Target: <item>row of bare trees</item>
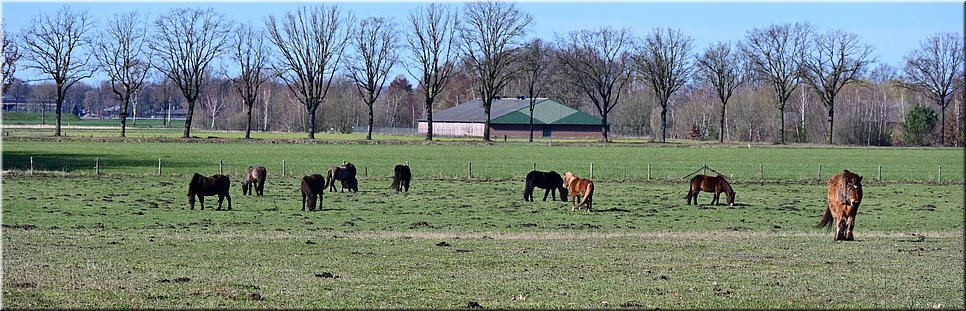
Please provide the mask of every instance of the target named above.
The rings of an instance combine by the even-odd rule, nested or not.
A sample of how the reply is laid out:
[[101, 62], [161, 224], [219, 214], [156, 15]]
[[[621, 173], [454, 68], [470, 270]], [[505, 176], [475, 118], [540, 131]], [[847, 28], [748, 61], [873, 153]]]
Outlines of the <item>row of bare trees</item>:
[[[246, 137], [251, 137], [253, 108], [267, 83], [286, 85], [288, 96], [303, 106], [308, 138], [315, 138], [317, 120], [335, 81], [348, 80], [367, 110], [367, 139], [371, 139], [377, 101], [384, 101], [388, 111], [408, 106], [413, 121], [417, 113], [412, 96], [384, 91], [391, 71], [401, 63], [418, 84], [427, 126], [426, 139], [433, 140], [432, 113], [440, 100], [482, 98], [484, 113], [484, 141], [489, 141], [489, 112], [494, 98], [513, 91], [531, 98], [531, 141], [533, 98], [548, 96], [579, 108], [586, 102], [602, 120], [602, 138], [609, 142], [613, 111], [641, 110], [637, 116], [621, 116], [619, 123], [635, 119], [645, 129], [651, 121], [650, 110], [631, 107], [649, 102], [660, 108], [660, 141], [667, 141], [669, 121], [682, 103], [695, 103], [695, 93], [719, 103], [717, 139], [723, 143], [729, 129], [727, 108], [736, 94], [758, 94], [748, 98], [774, 104], [776, 140], [785, 144], [786, 107], [794, 95], [801, 96], [798, 129], [806, 130], [806, 98], [816, 99], [824, 105], [826, 143], [833, 143], [836, 109], [844, 92], [862, 84], [891, 84], [926, 96], [940, 108], [942, 123], [953, 94], [962, 89], [963, 46], [960, 34], [940, 33], [928, 38], [905, 57], [902, 75], [872, 82], [873, 48], [851, 33], [841, 30], [819, 31], [807, 23], [777, 24], [749, 30], [740, 42], [716, 42], [695, 53], [692, 38], [678, 30], [659, 27], [638, 38], [629, 29], [597, 28], [558, 34], [552, 42], [526, 38], [534, 19], [510, 2], [470, 2], [460, 11], [448, 5], [431, 3], [410, 12], [403, 25], [384, 17], [355, 18], [352, 13], [327, 5], [302, 6], [281, 16], [267, 16], [263, 29], [252, 23], [237, 24], [211, 9], [173, 9], [151, 21], [136, 12], [115, 14], [101, 33], [95, 33], [94, 19], [86, 12], [65, 6], [54, 14], [39, 14], [15, 41], [4, 36], [4, 91], [8, 88], [19, 58], [28, 66], [49, 76], [56, 90], [57, 132], [60, 136], [60, 110], [69, 88], [99, 70], [106, 72], [121, 108], [121, 136], [125, 135], [127, 108], [153, 70], [179, 89], [187, 108], [184, 137], [189, 137], [196, 102], [213, 108], [220, 105], [201, 96], [216, 76], [224, 76], [238, 95], [247, 114]], [[451, 83], [468, 84], [471, 94], [449, 87]], [[700, 128], [709, 128], [712, 117], [702, 117]]]

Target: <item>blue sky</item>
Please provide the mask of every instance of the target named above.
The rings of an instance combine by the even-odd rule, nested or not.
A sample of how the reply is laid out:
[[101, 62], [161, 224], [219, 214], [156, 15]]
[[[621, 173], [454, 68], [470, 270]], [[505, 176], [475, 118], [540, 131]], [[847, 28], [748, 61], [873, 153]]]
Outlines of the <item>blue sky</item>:
[[[535, 18], [530, 36], [552, 40], [556, 34], [565, 34], [570, 31], [608, 26], [617, 28], [629, 27], [636, 36], [644, 35], [656, 27], [667, 27], [679, 29], [694, 38], [695, 53], [716, 41], [739, 41], [749, 29], [777, 23], [806, 21], [812, 24], [820, 31], [839, 29], [854, 33], [875, 48], [874, 54], [880, 62], [898, 66], [907, 52], [918, 47], [920, 41], [933, 34], [941, 32], [963, 33], [963, 2], [948, 1], [938, 2], [664, 2], [579, 2], [523, 1], [516, 4]], [[282, 14], [305, 2], [250, 2], [70, 2], [71, 7], [86, 9], [102, 23], [114, 13], [135, 10], [148, 13], [156, 17], [175, 7], [211, 7], [230, 19], [242, 22], [250, 20], [261, 26], [264, 16]], [[55, 12], [64, 2], [40, 2], [4, 1], [2, 5], [2, 17], [10, 33], [16, 33], [29, 24], [30, 17], [42, 12]], [[412, 9], [429, 2], [369, 2], [325, 1], [351, 11], [356, 17], [375, 16], [391, 16], [401, 23]], [[462, 2], [447, 1], [450, 5], [461, 8]]]

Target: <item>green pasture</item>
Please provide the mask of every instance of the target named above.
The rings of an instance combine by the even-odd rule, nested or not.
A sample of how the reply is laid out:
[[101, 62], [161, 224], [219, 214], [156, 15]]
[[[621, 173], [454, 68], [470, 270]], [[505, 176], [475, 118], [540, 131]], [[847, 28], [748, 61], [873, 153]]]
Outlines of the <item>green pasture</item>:
[[301, 212], [297, 176], [270, 176], [263, 197], [242, 196], [236, 182], [232, 187], [233, 210], [217, 212], [211, 196], [204, 211], [188, 209], [185, 176], [173, 173], [162, 176], [128, 174], [84, 175], [7, 173], [3, 180], [3, 305], [8, 308], [465, 308], [474, 302], [485, 308], [770, 308], [963, 309], [963, 201], [961, 184], [867, 184], [857, 223], [855, 242], [834, 242], [824, 228], [815, 228], [824, 206], [825, 186], [816, 183], [736, 181], [737, 206], [708, 206], [710, 194], [702, 193], [699, 206], [684, 205], [685, 182], [600, 180], [597, 184], [595, 211], [570, 211], [569, 203], [539, 201], [522, 201], [522, 180], [415, 179], [409, 194], [388, 190], [389, 178], [373, 176], [361, 179], [358, 193], [326, 193], [321, 211]]
[[944, 182], [963, 183], [963, 150], [958, 148], [908, 148], [788, 147], [765, 145], [693, 145], [679, 143], [657, 144], [607, 144], [580, 142], [523, 143], [431, 142], [388, 140], [366, 141], [362, 140], [344, 141], [345, 135], [336, 140], [259, 139], [250, 141], [229, 139], [158, 140], [154, 139], [91, 139], [69, 138], [57, 139], [7, 138], [2, 143], [3, 170], [29, 171], [32, 157], [35, 171], [64, 171], [75, 174], [94, 174], [96, 164], [102, 174], [157, 175], [159, 159], [163, 175], [177, 174], [191, 176], [195, 171], [206, 175], [222, 172], [238, 179], [250, 165], [266, 166], [270, 176], [280, 176], [285, 162], [285, 175], [304, 175], [324, 172], [330, 166], [352, 161], [359, 169], [362, 176], [383, 177], [390, 175], [394, 165], [409, 162], [415, 179], [506, 179], [521, 180], [535, 166], [539, 170], [571, 171], [582, 177], [598, 180], [679, 180], [707, 164], [712, 170], [707, 174], [721, 173], [731, 180], [804, 181], [822, 183], [830, 176], [845, 169], [864, 175], [866, 183], [880, 179], [884, 182]]

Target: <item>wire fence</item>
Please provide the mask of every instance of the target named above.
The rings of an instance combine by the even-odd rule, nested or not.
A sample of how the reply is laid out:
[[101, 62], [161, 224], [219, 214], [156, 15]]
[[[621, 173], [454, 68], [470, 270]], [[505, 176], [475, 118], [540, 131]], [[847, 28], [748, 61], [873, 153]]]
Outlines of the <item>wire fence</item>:
[[[662, 161], [631, 163], [615, 160], [592, 162], [580, 162], [572, 160], [562, 160], [551, 163], [530, 162], [526, 163], [502, 161], [498, 159], [485, 159], [472, 161], [416, 159], [399, 163], [380, 162], [366, 163], [353, 162], [359, 178], [391, 178], [394, 165], [409, 163], [414, 179], [523, 180], [531, 170], [566, 172], [570, 171], [581, 177], [602, 181], [673, 181], [689, 179], [692, 174], [722, 175], [731, 180], [740, 181], [805, 181], [824, 182], [831, 176], [847, 169], [863, 176], [866, 182], [963, 183], [963, 165], [954, 163], [932, 166], [900, 166], [870, 163], [857, 167], [842, 168], [830, 163], [758, 163], [751, 161], [724, 163], [694, 163], [690, 165]], [[3, 171], [16, 171], [28, 174], [44, 172], [59, 172], [75, 175], [119, 174], [124, 175], [190, 175], [196, 172], [205, 175], [219, 173], [240, 179], [250, 166], [264, 166], [272, 177], [290, 177], [297, 178], [310, 174], [325, 174], [330, 166], [342, 164], [341, 160], [334, 163], [303, 158], [297, 159], [279, 159], [266, 163], [253, 163], [238, 161], [198, 161], [179, 159], [120, 160], [107, 158], [59, 158], [39, 156], [4, 158], [2, 164]]]

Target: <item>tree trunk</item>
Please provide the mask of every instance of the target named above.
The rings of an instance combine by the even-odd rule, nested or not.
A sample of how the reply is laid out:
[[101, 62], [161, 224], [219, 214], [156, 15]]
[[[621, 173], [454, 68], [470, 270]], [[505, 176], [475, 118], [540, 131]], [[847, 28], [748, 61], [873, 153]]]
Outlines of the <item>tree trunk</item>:
[[245, 139], [250, 139], [250, 134], [252, 127], [252, 110], [254, 102], [253, 101], [247, 103], [247, 124], [246, 128]]
[[309, 119], [308, 138], [311, 139], [315, 139], [316, 113], [316, 112], [318, 105], [312, 105], [310, 104], [307, 109], [307, 110], [309, 114]]
[[833, 144], [833, 140], [834, 120], [834, 106], [829, 104], [827, 120], [828, 124], [828, 128], [826, 140], [827, 144]]
[[126, 137], [126, 116], [127, 110], [129, 103], [129, 99], [123, 99], [121, 105], [121, 115], [120, 113], [121, 121], [121, 137]]
[[783, 101], [779, 106], [779, 113], [780, 125], [778, 131], [779, 129], [779, 143], [783, 145], [786, 144], [785, 133], [785, 117], [784, 112], [785, 108], [785, 104]]
[[56, 112], [56, 125], [55, 136], [61, 136], [61, 119], [62, 105], [64, 101], [64, 96], [63, 91], [58, 87], [57, 93], [56, 104], [55, 108]]
[[662, 123], [661, 125], [661, 129], [662, 133], [661, 142], [666, 142], [666, 138], [667, 116], [667, 104], [665, 101], [662, 105], [661, 118]]
[[942, 99], [940, 99], [941, 115], [941, 130], [940, 141], [940, 145], [944, 147], [945, 145], [945, 131], [946, 127], [945, 126], [946, 122], [945, 117], [946, 104], [944, 103]]
[[190, 138], [190, 132], [193, 115], [194, 108], [195, 104], [195, 100], [189, 100], [188, 102], [188, 106], [186, 116], [184, 133], [183, 134], [183, 138], [188, 139], [186, 138]]
[[490, 112], [491, 102], [489, 103], [488, 104], [485, 100], [483, 105], [484, 111], [484, 122], [483, 141], [486, 142], [492, 141], [490, 139]]
[[534, 141], [533, 118], [534, 106], [532, 100], [529, 111], [530, 112], [529, 121], [529, 142], [533, 142]]
[[725, 127], [726, 107], [726, 103], [722, 102], [722, 106], [720, 118], [719, 137], [719, 143], [723, 143], [723, 141], [725, 133]]
[[373, 103], [368, 103], [368, 111], [369, 115], [368, 124], [368, 128], [367, 133], [366, 140], [372, 140], [372, 127], [373, 129], [374, 118]]
[[607, 126], [607, 116], [608, 114], [606, 112], [601, 115], [602, 116], [601, 121], [602, 121], [601, 125], [602, 135], [604, 139], [604, 142], [609, 142], [609, 129]]
[[[433, 100], [427, 98], [425, 104], [426, 104], [427, 122], [427, 129], [426, 136], [425, 140], [433, 140], [433, 125], [432, 112]], [[413, 118], [413, 119], [415, 123], [415, 118]]]

